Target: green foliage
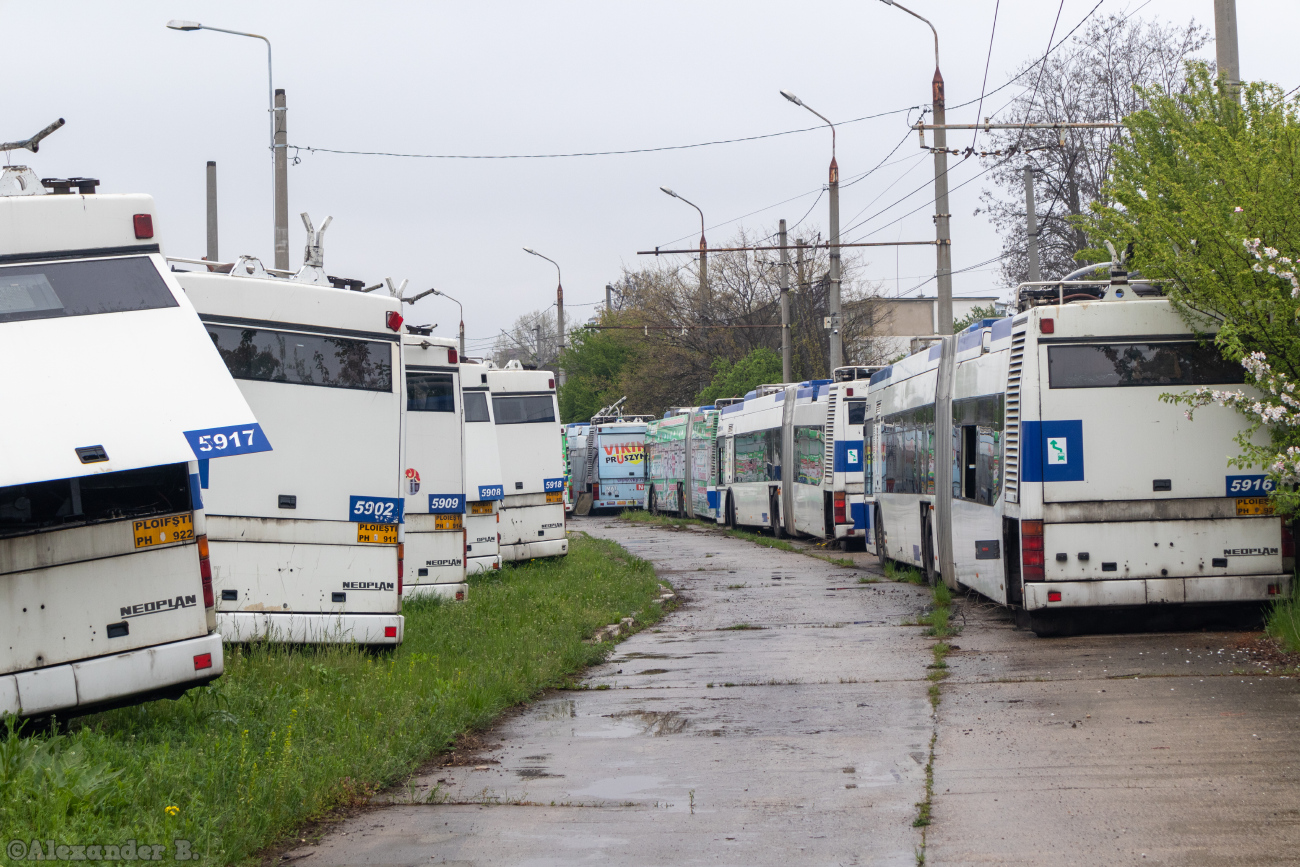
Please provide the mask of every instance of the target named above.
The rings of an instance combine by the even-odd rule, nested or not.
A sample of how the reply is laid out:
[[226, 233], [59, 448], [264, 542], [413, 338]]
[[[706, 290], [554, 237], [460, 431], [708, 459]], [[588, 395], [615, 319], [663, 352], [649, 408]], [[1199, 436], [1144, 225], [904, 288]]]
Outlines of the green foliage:
[[1293, 653], [1300, 652], [1300, 581], [1293, 580], [1293, 590], [1290, 597], [1275, 603], [1267, 614], [1266, 631], [1269, 635], [1279, 640], [1287, 650]]
[[953, 334], [959, 333], [971, 325], [984, 319], [996, 318], [1000, 318], [999, 314], [994, 303], [986, 306], [976, 306], [972, 308], [968, 314], [960, 319], [955, 319], [953, 326]]
[[635, 354], [633, 347], [618, 330], [581, 329], [570, 334], [570, 344], [561, 355], [560, 366], [566, 371], [566, 383], [560, 387], [558, 396], [561, 418], [564, 423], [587, 421], [602, 408], [611, 404], [623, 395], [620, 384], [620, 377]]
[[[1082, 252], [1080, 258], [1103, 261], [1111, 257], [1101, 248], [1108, 239], [1119, 249], [1134, 245], [1129, 266], [1148, 278], [1164, 281], [1166, 295], [1189, 324], [1200, 333], [1218, 332], [1215, 342], [1227, 359], [1238, 362], [1262, 352], [1272, 372], [1295, 382], [1300, 375], [1300, 332], [1295, 321], [1300, 305], [1288, 283], [1269, 272], [1243, 242], [1256, 239], [1273, 251], [1281, 269], [1300, 255], [1300, 126], [1296, 102], [1286, 103], [1278, 87], [1256, 82], [1243, 87], [1241, 104], [1219, 88], [1204, 65], [1191, 66], [1185, 95], [1146, 94], [1151, 108], [1131, 114], [1124, 122], [1129, 134], [1113, 148], [1114, 166], [1105, 190], [1114, 207], [1095, 206], [1083, 222], [1095, 249]], [[1245, 403], [1237, 404], [1252, 422], [1238, 438], [1242, 451], [1235, 465], [1271, 467], [1277, 456], [1300, 444], [1300, 426], [1268, 423]], [[1281, 512], [1300, 512], [1300, 496], [1281, 483], [1274, 499]], [[1276, 406], [1283, 402], [1252, 370], [1246, 380], [1263, 387], [1266, 404]], [[1217, 396], [1186, 394], [1169, 398], [1194, 405], [1223, 401]], [[1269, 427], [1271, 443], [1261, 447], [1254, 435], [1260, 427]]]
[[612, 646], [586, 643], [595, 630], [633, 611], [639, 624], [653, 623], [660, 617], [658, 581], [651, 566], [612, 543], [578, 537], [566, 558], [509, 565], [496, 573], [472, 578], [466, 602], [407, 601], [404, 645], [380, 655], [352, 647], [227, 646], [225, 676], [177, 701], [159, 701], [75, 719], [65, 735], [20, 734], [0, 724], [0, 839], [53, 840], [62, 845], [95, 841], [119, 845], [130, 839], [173, 847], [173, 839], [189, 839], [204, 864], [242, 863], [301, 824], [336, 807], [363, 805], [375, 791], [402, 778], [463, 732], [488, 725], [499, 713], [549, 687], [563, 687], [575, 672], [602, 659]]
[[734, 364], [723, 358], [715, 358], [712, 364], [713, 377], [710, 385], [696, 396], [696, 402], [702, 405], [709, 404], [720, 398], [742, 397], [749, 391], [762, 384], [782, 382], [782, 361], [779, 354], [766, 347], [756, 347]]

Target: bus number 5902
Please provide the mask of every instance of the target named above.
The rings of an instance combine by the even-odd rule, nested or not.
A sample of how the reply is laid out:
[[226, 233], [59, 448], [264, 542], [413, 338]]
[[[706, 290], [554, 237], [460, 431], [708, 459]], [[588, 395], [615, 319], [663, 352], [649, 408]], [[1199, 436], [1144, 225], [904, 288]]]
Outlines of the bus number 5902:
[[402, 523], [403, 517], [403, 501], [399, 498], [351, 496], [349, 510], [351, 520], [359, 522], [394, 524]]

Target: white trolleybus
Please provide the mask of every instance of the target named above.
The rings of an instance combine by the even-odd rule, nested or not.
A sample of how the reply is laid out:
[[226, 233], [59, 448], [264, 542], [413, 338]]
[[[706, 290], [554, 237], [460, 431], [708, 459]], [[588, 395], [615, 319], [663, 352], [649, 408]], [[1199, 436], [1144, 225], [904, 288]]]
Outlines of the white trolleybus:
[[815, 380], [793, 385], [764, 385], [747, 395], [744, 401], [721, 408], [718, 426], [720, 521], [732, 526], [767, 527], [779, 536], [788, 534], [852, 541], [866, 539], [869, 519], [866, 514], [864, 484], [865, 453], [863, 437], [868, 368], [841, 368], [836, 371], [841, 381]]
[[404, 562], [403, 594], [414, 597], [435, 595], [462, 601], [466, 594], [467, 536], [467, 507], [479, 510], [482, 502], [467, 487], [464, 445], [463, 403], [458, 397], [461, 391], [461, 370], [455, 340], [429, 336], [428, 329], [407, 326], [402, 342], [405, 376]]
[[470, 499], [464, 521], [467, 539], [466, 562], [467, 575], [500, 569], [500, 505], [504, 497], [497, 429], [492, 420], [488, 381], [488, 367], [480, 364], [461, 363], [461, 377], [465, 424], [464, 448], [466, 491]]
[[195, 311], [158, 253], [153, 198], [143, 195], [96, 195], [93, 179], [41, 180], [27, 167], [14, 166], [0, 173], [0, 389], [6, 420], [0, 427], [0, 716], [64, 716], [179, 694], [223, 673], [221, 636], [217, 634], [204, 505], [199, 488], [197, 452], [225, 456], [271, 448], [252, 412], [207, 340]]
[[955, 589], [968, 587], [999, 603], [1016, 606], [1039, 635], [1068, 628], [1070, 610], [1257, 603], [1289, 593], [1293, 553], [1282, 523], [1257, 494], [1265, 477], [1228, 467], [1243, 422], [1232, 410], [1202, 410], [1193, 422], [1160, 395], [1242, 382], [1242, 368], [1224, 361], [1209, 342], [1197, 339], [1157, 289], [1128, 285], [1121, 271], [1108, 283], [1069, 281], [1020, 287], [1020, 311], [1011, 318], [987, 321], [873, 375], [869, 397], [875, 433], [875, 531], [881, 557], [920, 568]]
[[719, 409], [712, 406], [688, 407], [669, 410], [663, 418], [648, 422], [646, 434], [646, 455], [647, 475], [646, 508], [655, 513], [666, 512], [716, 521], [718, 510], [717, 480], [718, 476], [718, 452], [716, 445]]
[[404, 413], [400, 299], [362, 293], [360, 281], [328, 280], [322, 268], [319, 241], [309, 225], [306, 263], [297, 274], [270, 273], [255, 258], [243, 257], [231, 265], [184, 260], [171, 261], [214, 268], [215, 272], [182, 271], [175, 274], [204, 321], [209, 337], [275, 445], [275, 451], [203, 469], [219, 620], [225, 640], [396, 645], [404, 638], [400, 602], [403, 574], [402, 533], [405, 502], [402, 424]]
[[496, 429], [504, 494], [500, 506], [501, 557], [504, 562], [568, 554], [563, 498], [564, 468], [554, 375], [546, 371], [526, 370], [513, 359], [502, 369], [488, 369], [487, 374], [492, 418]]

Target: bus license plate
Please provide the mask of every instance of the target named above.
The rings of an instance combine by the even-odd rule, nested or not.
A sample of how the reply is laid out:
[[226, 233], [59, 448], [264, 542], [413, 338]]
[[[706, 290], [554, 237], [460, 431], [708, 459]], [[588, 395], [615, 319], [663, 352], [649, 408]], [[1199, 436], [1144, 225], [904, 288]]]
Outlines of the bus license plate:
[[546, 504], [555, 504], [562, 503], [563, 499], [563, 491], [546, 492]]
[[357, 523], [358, 531], [357, 541], [361, 543], [382, 544], [398, 544], [398, 524]]
[[132, 521], [135, 548], [137, 549], [194, 539], [193, 520], [192, 512]]
[[463, 528], [462, 514], [434, 514], [434, 530], [459, 530]]
[[493, 514], [493, 501], [472, 501], [470, 504], [470, 514], [475, 515]]
[[1247, 497], [1243, 498], [1236, 498], [1236, 516], [1271, 516], [1275, 514], [1274, 506], [1268, 497]]

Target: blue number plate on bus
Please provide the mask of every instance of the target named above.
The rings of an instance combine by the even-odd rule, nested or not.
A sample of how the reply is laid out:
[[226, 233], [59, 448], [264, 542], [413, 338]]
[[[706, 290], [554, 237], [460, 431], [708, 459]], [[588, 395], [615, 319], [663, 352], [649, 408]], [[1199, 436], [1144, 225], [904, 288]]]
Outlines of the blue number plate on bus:
[[544, 482], [543, 488], [544, 492], [562, 491], [564, 487], [565, 479], [563, 478], [555, 478], [553, 479], [545, 479]]
[[204, 459], [268, 451], [273, 450], [258, 423], [225, 427], [183, 432], [197, 458]]
[[465, 498], [463, 494], [429, 494], [429, 513], [434, 514], [458, 514], [465, 512]]
[[499, 485], [494, 485], [490, 486], [479, 486], [479, 501], [496, 500], [500, 500], [504, 498], [503, 486]]
[[398, 498], [351, 496], [349, 508], [349, 520], [361, 522], [395, 524], [403, 523], [403, 515], [404, 499]]
[[1258, 495], [1271, 493], [1275, 486], [1273, 480], [1264, 475], [1253, 475], [1225, 476], [1226, 496], [1233, 496], [1247, 494]]

